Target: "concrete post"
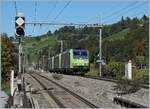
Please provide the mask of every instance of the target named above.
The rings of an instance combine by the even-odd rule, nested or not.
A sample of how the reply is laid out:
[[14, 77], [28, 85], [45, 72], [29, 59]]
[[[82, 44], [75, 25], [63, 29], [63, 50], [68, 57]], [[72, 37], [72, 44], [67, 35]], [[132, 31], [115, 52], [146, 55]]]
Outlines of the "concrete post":
[[11, 86], [11, 96], [13, 96], [14, 88], [14, 70], [11, 70], [11, 84], [10, 82]]
[[132, 64], [131, 60], [129, 60], [128, 65], [128, 79], [132, 79]]
[[128, 63], [125, 63], [125, 77], [128, 78]]

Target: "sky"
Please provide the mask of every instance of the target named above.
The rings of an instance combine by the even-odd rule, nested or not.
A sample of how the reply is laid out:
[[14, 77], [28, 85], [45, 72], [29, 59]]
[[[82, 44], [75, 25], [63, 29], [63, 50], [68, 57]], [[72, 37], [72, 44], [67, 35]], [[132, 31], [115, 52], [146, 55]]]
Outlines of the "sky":
[[[87, 24], [88, 23], [92, 24], [96, 23], [107, 24], [111, 24], [116, 22], [120, 20], [123, 15], [124, 18], [129, 17], [131, 18], [136, 17], [140, 18], [141, 17], [145, 14], [146, 15], [148, 15], [149, 9], [149, 5], [148, 0], [7, 0], [2, 0], [0, 5], [1, 9], [1, 24], [0, 24], [2, 28], [1, 32], [4, 32], [8, 34], [8, 36], [14, 36], [15, 32], [15, 22], [16, 10], [18, 11], [16, 12], [22, 12], [25, 17], [25, 22], [47, 22], [52, 23], [50, 22], [61, 23], [83, 23]], [[28, 35], [35, 36], [47, 33], [48, 29], [49, 30], [53, 32], [57, 29], [61, 27], [62, 26], [56, 25], [44, 26], [40, 26], [26, 25], [25, 28], [25, 33], [28, 37]], [[16, 8], [15, 7], [15, 1], [16, 1]], [[57, 19], [55, 19], [57, 15], [58, 15]], [[66, 7], [64, 5], [68, 4]]]

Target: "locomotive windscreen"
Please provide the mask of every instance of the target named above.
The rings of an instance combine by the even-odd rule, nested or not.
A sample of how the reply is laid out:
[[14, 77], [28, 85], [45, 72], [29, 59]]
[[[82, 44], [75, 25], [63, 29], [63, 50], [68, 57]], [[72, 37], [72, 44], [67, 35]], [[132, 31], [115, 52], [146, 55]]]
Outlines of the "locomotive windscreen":
[[88, 56], [87, 51], [86, 49], [81, 49], [83, 50], [74, 50], [73, 52], [74, 58], [84, 58]]

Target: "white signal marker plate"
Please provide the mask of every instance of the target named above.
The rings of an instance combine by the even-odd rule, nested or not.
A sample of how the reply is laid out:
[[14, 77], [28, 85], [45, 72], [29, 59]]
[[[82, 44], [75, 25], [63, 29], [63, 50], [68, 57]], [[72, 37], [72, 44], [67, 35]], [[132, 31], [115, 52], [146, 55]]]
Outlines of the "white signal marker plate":
[[24, 22], [24, 21], [20, 16], [16, 21], [16, 22], [20, 27]]

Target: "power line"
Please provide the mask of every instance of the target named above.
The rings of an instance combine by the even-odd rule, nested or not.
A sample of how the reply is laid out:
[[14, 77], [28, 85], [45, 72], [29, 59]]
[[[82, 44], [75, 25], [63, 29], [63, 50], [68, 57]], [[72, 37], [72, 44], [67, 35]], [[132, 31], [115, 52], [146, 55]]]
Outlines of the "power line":
[[[50, 15], [51, 15], [53, 11], [56, 7], [58, 3], [58, 1], [56, 1], [53, 5], [51, 9], [45, 19], [45, 22], [47, 18], [48, 19]], [[40, 25], [39, 30], [39, 31], [42, 30], [42, 25]], [[49, 28], [49, 26], [46, 27]]]
[[45, 19], [45, 20], [49, 18], [47, 17], [51, 16], [49, 15], [52, 14], [53, 10], [56, 8], [58, 1], [56, 1], [51, 9]]
[[124, 7], [119, 10], [112, 12], [111, 14], [104, 17], [102, 18], [105, 19], [109, 18], [123, 11], [124, 10], [125, 10], [134, 5], [137, 4], [137, 1], [134, 2]]
[[[34, 22], [36, 22], [36, 18], [37, 10], [37, 1], [35, 1], [35, 5], [34, 16]], [[34, 24], [33, 28], [32, 33], [33, 34], [35, 26]]]
[[66, 4], [56, 16], [53, 20], [52, 22], [54, 22], [62, 13], [65, 9], [66, 7], [67, 9], [67, 6], [72, 2], [70, 1], [66, 3]]
[[17, 9], [16, 1], [14, 2], [16, 15], [17, 15], [18, 10]]
[[[115, 5], [114, 5], [108, 9], [107, 10], [108, 11], [109, 11], [115, 8], [116, 7], [121, 5], [123, 3], [121, 1], [119, 2]], [[90, 18], [86, 23], [88, 23], [92, 21], [94, 21], [92, 20], [96, 18], [100, 15], [96, 15], [96, 16]], [[103, 13], [103, 12], [102, 11], [102, 13]], [[105, 11], [106, 11], [106, 10], [105, 10]]]
[[[139, 8], [140, 6], [143, 6], [143, 4], [145, 4], [145, 3], [139, 4], [133, 7], [129, 8], [127, 10], [124, 10], [124, 14], [125, 12], [132, 12], [128, 10], [132, 10], [136, 8]], [[104, 19], [104, 22], [103, 23], [109, 22], [108, 21], [112, 20], [114, 18], [114, 16], [116, 17], [119, 17], [120, 16], [120, 14], [115, 14], [114, 16], [112, 16], [113, 18], [110, 19]], [[117, 16], [116, 16], [117, 15]]]
[[36, 22], [37, 9], [37, 1], [35, 1], [35, 10], [34, 21]]
[[138, 17], [135, 15], [138, 15], [144, 12], [145, 11], [140, 11], [142, 12], [137, 12], [137, 13], [129, 17]]
[[[56, 16], [52, 21], [53, 22], [62, 14], [65, 9], [66, 7], [67, 9], [67, 7], [71, 2], [72, 1], [68, 1], [66, 4]], [[50, 27], [48, 26], [46, 29], [48, 29]]]

